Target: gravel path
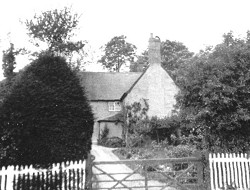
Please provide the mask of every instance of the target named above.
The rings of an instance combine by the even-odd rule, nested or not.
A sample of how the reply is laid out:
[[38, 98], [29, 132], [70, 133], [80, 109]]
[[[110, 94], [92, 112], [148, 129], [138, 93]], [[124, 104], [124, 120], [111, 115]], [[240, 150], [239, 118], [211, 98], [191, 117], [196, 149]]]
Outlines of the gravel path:
[[[91, 153], [95, 156], [95, 161], [117, 161], [120, 159], [116, 156], [112, 152], [113, 149], [95, 145], [92, 145], [92, 149]], [[110, 173], [123, 173], [121, 172], [128, 173], [132, 173], [133, 171], [124, 164], [106, 164], [104, 165], [98, 165], [99, 168], [104, 171]], [[146, 188], [139, 188], [145, 185], [145, 181], [134, 181], [130, 182], [124, 182], [122, 183], [128, 187], [134, 187], [136, 186], [137, 188], [131, 188], [134, 190], [143, 190]], [[116, 184], [118, 182], [105, 182], [101, 183], [98, 183], [98, 187], [102, 189], [106, 189], [110, 188]], [[126, 179], [129, 180], [144, 179], [144, 177], [138, 174], [134, 174], [128, 178]], [[121, 180], [129, 174], [115, 174], [111, 176], [117, 180]], [[112, 180], [111, 178], [106, 175], [97, 175], [97, 179], [100, 180]], [[150, 180], [148, 183], [149, 186], [156, 185], [163, 185], [162, 183], [155, 181]], [[93, 167], [93, 173], [95, 174], [99, 174], [102, 172]], [[121, 189], [128, 190], [128, 188], [123, 188], [122, 184], [119, 184], [115, 187]], [[176, 189], [170, 187], [166, 187], [165, 190], [174, 190]], [[160, 188], [155, 187], [153, 188], [149, 188], [149, 190], [153, 190], [162, 189]], [[93, 185], [93, 187], [97, 187], [97, 186]]]

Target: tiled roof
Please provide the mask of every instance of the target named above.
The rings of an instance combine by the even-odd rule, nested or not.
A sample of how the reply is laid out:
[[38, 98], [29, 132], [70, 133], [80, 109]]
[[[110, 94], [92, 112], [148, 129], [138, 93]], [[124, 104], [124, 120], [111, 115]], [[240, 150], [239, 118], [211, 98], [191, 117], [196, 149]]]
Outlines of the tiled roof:
[[143, 73], [139, 72], [129, 72], [125, 73], [113, 72], [82, 72], [78, 75], [80, 75], [81, 84], [85, 87], [85, 91], [87, 92], [89, 100], [120, 100], [124, 93], [126, 93], [136, 81], [140, 76]]

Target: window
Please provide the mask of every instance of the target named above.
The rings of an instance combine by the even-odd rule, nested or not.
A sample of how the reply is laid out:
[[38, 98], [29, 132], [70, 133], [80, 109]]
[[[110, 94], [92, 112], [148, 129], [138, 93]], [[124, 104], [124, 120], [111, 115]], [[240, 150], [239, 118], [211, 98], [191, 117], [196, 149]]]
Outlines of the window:
[[110, 102], [108, 103], [109, 111], [121, 111], [121, 103], [119, 102]]

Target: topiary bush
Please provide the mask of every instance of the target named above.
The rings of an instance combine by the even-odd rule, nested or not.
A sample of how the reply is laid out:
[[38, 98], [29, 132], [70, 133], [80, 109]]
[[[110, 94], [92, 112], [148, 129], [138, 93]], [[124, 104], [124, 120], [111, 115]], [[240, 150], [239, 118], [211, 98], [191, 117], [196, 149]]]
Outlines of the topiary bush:
[[47, 53], [39, 56], [37, 60], [33, 61], [25, 70], [22, 74], [20, 80], [16, 83], [11, 92], [4, 100], [0, 109], [0, 150], [7, 153], [0, 160], [1, 165], [28, 165], [30, 164], [47, 166], [55, 162], [62, 162], [68, 160], [74, 160], [86, 158], [91, 149], [91, 139], [93, 131], [93, 115], [88, 101], [77, 77], [75, 73], [69, 68], [65, 59], [57, 56], [51, 55]]

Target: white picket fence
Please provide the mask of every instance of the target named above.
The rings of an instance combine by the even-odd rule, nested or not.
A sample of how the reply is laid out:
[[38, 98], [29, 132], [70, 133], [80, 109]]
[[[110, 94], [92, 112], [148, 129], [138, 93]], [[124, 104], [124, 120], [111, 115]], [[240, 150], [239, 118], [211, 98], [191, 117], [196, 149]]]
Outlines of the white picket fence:
[[246, 154], [221, 154], [217, 153], [219, 154], [209, 154], [210, 174], [211, 186], [211, 190], [220, 190], [224, 188], [224, 189], [228, 189], [230, 186], [236, 188], [240, 190], [243, 190], [250, 189], [250, 181], [249, 177], [250, 167], [250, 159], [248, 155]]
[[76, 162], [70, 161], [72, 162], [66, 162], [54, 164], [51, 169], [36, 169], [32, 166], [15, 166], [2, 167], [0, 171], [0, 190], [8, 190], [29, 189], [78, 189], [80, 190], [85, 188], [85, 183], [86, 177], [85, 173], [86, 161], [74, 161]]

